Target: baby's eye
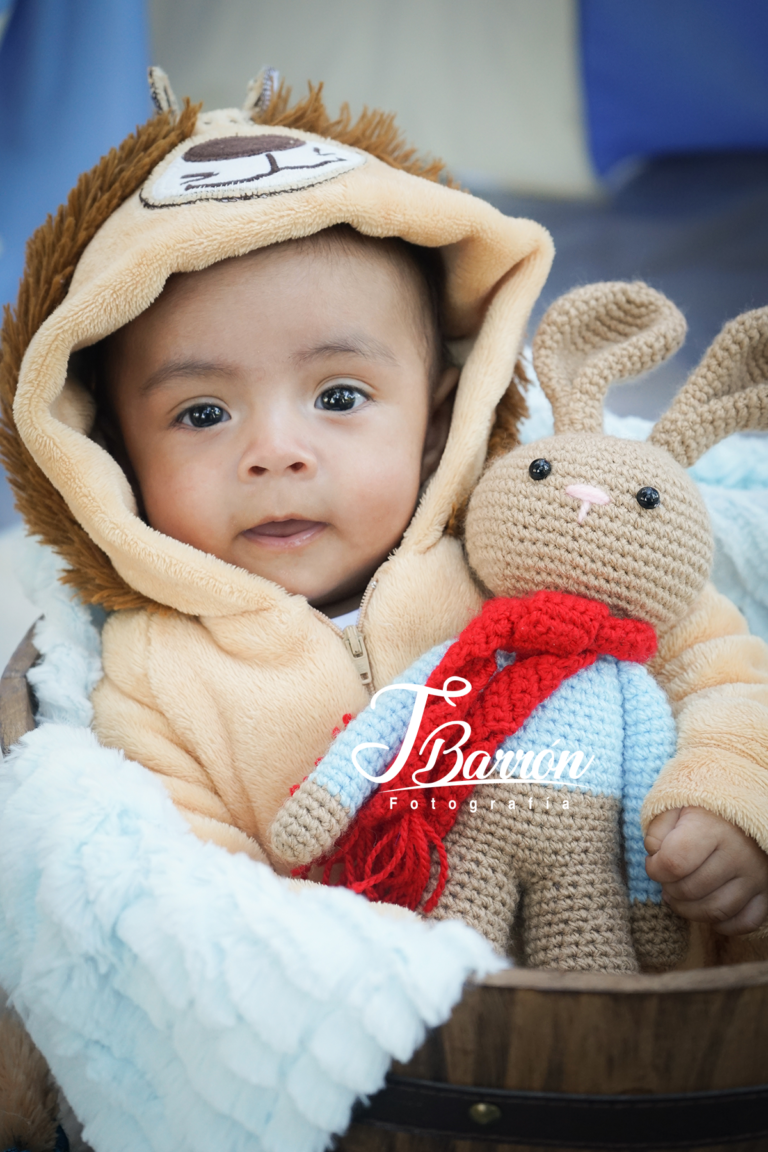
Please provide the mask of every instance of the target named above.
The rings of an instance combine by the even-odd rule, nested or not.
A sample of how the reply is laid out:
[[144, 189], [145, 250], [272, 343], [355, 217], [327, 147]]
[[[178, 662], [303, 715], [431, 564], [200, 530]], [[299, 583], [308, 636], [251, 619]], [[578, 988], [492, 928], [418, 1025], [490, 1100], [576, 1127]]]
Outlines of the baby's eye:
[[227, 412], [218, 405], [207, 403], [202, 403], [190, 407], [180, 414], [179, 422], [196, 428], [207, 428], [225, 421], [230, 418]]
[[325, 389], [318, 397], [315, 403], [315, 407], [334, 412], [347, 412], [366, 402], [369, 398], [363, 391], [348, 384], [338, 384]]

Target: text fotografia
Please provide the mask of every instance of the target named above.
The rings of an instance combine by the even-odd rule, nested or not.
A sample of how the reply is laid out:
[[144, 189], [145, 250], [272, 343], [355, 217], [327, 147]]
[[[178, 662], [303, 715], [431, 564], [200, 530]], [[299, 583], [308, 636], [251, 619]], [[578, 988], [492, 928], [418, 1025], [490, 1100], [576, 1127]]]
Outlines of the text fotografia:
[[[573, 784], [585, 775], [594, 759], [593, 755], [584, 763], [585, 755], [581, 750], [572, 751], [555, 747], [561, 743], [556, 739], [552, 746], [538, 751], [512, 750], [504, 752], [500, 747], [494, 754], [477, 749], [465, 756], [462, 750], [472, 733], [468, 721], [457, 720], [443, 723], [428, 735], [419, 749], [419, 756], [423, 757], [429, 748], [429, 757], [426, 764], [413, 772], [411, 784], [386, 790], [392, 792], [430, 788], [503, 784], [511, 780], [526, 780], [539, 783]], [[380, 784], [389, 783], [399, 775], [414, 746], [428, 698], [432, 696], [442, 697], [450, 706], [455, 707], [454, 699], [466, 695], [471, 689], [471, 683], [462, 677], [453, 676], [445, 680], [442, 689], [413, 684], [392, 684], [381, 689], [373, 696], [370, 707], [375, 708], [377, 700], [384, 692], [406, 690], [415, 693], [414, 706], [402, 745], [396, 758], [383, 774], [376, 776], [369, 774], [358, 760], [358, 754], [367, 749], [390, 750], [386, 744], [371, 742], [358, 744], [351, 753], [354, 766], [367, 780]], [[441, 756], [449, 758], [444, 776], [436, 781], [427, 779]], [[459, 737], [450, 746], [440, 733], [449, 728], [460, 728]]]
[[[503, 808], [505, 802], [509, 811], [515, 811], [519, 809], [534, 810], [534, 797], [529, 795], [527, 805], [522, 803], [522, 798], [519, 796], [508, 801], [491, 799], [489, 805], [490, 811], [494, 810], [497, 803]], [[398, 797], [395, 793], [406, 789], [386, 789], [386, 793], [389, 797], [389, 807], [390, 811], [394, 809], [398, 802]], [[570, 808], [568, 796], [564, 797], [560, 800], [552, 795], [553, 802], [561, 803], [561, 808], [564, 812]], [[476, 813], [478, 808], [478, 802], [474, 797], [469, 799], [468, 804], [469, 809], [472, 813]], [[537, 810], [550, 811], [550, 797], [546, 797], [544, 805], [536, 804]], [[413, 810], [419, 809], [420, 801], [411, 798], [409, 807]], [[458, 806], [456, 800], [452, 798], [448, 800], [448, 808], [455, 811]], [[432, 796], [429, 807], [434, 811], [436, 807], [436, 799]]]

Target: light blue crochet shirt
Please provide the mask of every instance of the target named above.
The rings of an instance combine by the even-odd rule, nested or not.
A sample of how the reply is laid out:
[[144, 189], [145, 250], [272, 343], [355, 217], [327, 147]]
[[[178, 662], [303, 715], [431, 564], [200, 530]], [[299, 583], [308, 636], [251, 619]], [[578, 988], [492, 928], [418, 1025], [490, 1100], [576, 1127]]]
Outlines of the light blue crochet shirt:
[[[676, 728], [666, 697], [643, 666], [602, 655], [594, 664], [577, 672], [536, 708], [516, 733], [502, 742], [488, 783], [477, 786], [493, 789], [494, 798], [504, 799], [505, 781], [500, 778], [546, 785], [561, 793], [564, 789], [614, 797], [622, 802], [622, 825], [630, 900], [661, 902], [661, 886], [648, 878], [639, 815], [643, 801], [664, 765], [675, 754]], [[354, 761], [370, 776], [379, 777], [394, 760], [403, 743], [414, 706], [415, 692], [391, 687], [377, 694], [371, 703], [335, 741], [310, 778], [334, 796], [353, 815], [378, 786], [359, 770]], [[451, 644], [443, 643], [418, 659], [393, 685], [424, 684]], [[500, 667], [510, 659], [501, 652], [496, 660]], [[446, 758], [446, 773], [453, 760]], [[398, 787], [396, 779], [388, 787]]]

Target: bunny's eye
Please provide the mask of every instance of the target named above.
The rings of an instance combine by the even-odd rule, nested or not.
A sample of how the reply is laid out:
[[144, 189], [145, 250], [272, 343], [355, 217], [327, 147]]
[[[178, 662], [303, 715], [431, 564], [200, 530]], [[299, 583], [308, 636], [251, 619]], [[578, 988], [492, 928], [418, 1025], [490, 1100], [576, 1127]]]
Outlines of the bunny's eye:
[[660, 493], [655, 488], [648, 486], [644, 486], [637, 492], [636, 497], [638, 504], [645, 509], [651, 509], [657, 507], [660, 503]]
[[551, 472], [552, 468], [551, 463], [542, 457], [533, 461], [529, 466], [529, 474], [533, 480], [538, 481], [546, 479]]

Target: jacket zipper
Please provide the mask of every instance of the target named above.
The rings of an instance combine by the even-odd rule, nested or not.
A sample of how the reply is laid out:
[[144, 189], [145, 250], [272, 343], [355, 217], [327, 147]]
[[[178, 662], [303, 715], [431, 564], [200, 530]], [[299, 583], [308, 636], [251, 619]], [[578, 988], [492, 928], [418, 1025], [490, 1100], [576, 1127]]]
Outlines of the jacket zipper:
[[377, 583], [375, 576], [369, 583], [362, 598], [358, 612], [358, 621], [356, 625], [348, 625], [341, 631], [334, 623], [332, 619], [326, 616], [318, 609], [314, 609], [317, 616], [331, 627], [342, 639], [362, 683], [373, 696], [373, 681], [372, 672], [365, 642], [361, 629], [364, 614], [371, 596]]
[[343, 639], [354, 665], [363, 684], [371, 695], [373, 695], [373, 681], [372, 672], [362, 629], [363, 618], [372, 594], [378, 582], [374, 576], [369, 583], [364, 592], [359, 608], [357, 624], [346, 626], [343, 631]]
[[365, 643], [363, 636], [356, 625], [349, 625], [344, 628], [342, 635], [344, 643], [351, 657], [363, 685], [372, 693], [372, 673]]

